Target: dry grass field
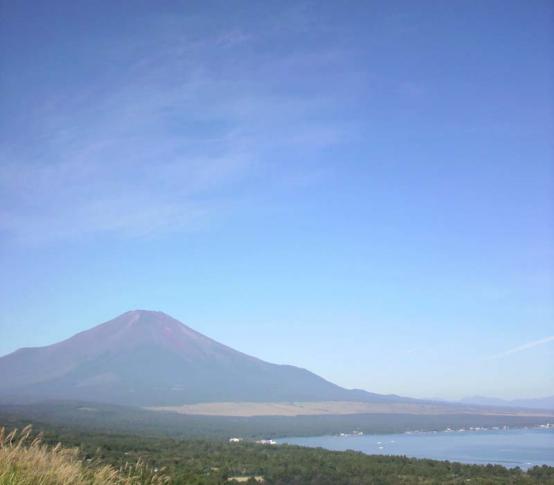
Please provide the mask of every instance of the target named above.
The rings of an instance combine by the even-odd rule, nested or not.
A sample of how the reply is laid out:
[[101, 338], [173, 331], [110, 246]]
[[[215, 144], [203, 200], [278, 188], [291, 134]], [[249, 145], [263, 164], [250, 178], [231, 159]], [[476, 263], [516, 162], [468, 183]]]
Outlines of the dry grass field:
[[130, 485], [138, 484], [161, 485], [168, 482], [168, 478], [154, 473], [140, 462], [135, 465], [127, 465], [119, 470], [108, 465], [96, 466], [92, 463], [85, 463], [79, 458], [77, 449], [64, 448], [59, 444], [53, 447], [43, 444], [40, 436], [33, 436], [29, 425], [20, 432], [14, 430], [8, 433], [4, 428], [0, 428], [0, 485]]
[[150, 410], [176, 412], [181, 414], [194, 415], [247, 417], [262, 416], [292, 416], [325, 415], [380, 414], [405, 414], [426, 415], [449, 414], [466, 414], [550, 417], [554, 416], [552, 412], [536, 410], [524, 410], [505, 408], [493, 408], [474, 406], [460, 406], [436, 403], [373, 403], [349, 401], [325, 401], [321, 402], [221, 402], [190, 404], [174, 406], [149, 407]]

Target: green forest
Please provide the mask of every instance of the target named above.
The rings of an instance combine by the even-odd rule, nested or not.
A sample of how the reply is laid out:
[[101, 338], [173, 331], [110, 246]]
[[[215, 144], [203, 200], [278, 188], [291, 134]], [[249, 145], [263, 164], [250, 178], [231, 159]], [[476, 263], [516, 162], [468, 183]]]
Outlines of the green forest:
[[[42, 434], [42, 442], [51, 449], [59, 443], [66, 449], [73, 449], [85, 470], [107, 470], [128, 472], [136, 464], [150, 472], [134, 474], [131, 479], [103, 482], [93, 478], [78, 483], [126, 483], [146, 484], [159, 483], [209, 485], [228, 483], [259, 483], [284, 485], [395, 484], [459, 484], [463, 483], [484, 484], [554, 484], [554, 468], [543, 466], [524, 471], [495, 465], [484, 466], [386, 456], [370, 456], [351, 451], [339, 452], [285, 445], [261, 445], [249, 440], [233, 444], [223, 439], [180, 439], [113, 433], [100, 433], [71, 428], [64, 428], [34, 423], [32, 435]], [[4, 478], [0, 467], [0, 485], [18, 485], [25, 482]], [[7, 428], [14, 427], [9, 422]]]

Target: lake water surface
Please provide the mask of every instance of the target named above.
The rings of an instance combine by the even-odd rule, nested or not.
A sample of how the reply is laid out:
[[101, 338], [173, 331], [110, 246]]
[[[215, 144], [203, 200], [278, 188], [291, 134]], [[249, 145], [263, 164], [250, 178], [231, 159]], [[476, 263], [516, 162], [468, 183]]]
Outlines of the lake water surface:
[[330, 436], [283, 438], [276, 442], [311, 447], [320, 447], [331, 450], [343, 451], [349, 449], [363, 452], [367, 454], [404, 455], [411, 457], [479, 464], [498, 464], [509, 467], [519, 466], [524, 469], [537, 465], [547, 465], [554, 466], [554, 429], [526, 429], [462, 431], [421, 432], [407, 434]]

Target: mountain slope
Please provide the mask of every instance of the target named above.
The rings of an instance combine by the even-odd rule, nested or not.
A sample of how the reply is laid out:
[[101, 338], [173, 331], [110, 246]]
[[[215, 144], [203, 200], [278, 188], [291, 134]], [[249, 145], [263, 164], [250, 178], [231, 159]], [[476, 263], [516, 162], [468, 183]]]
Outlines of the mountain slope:
[[123, 314], [112, 320], [53, 345], [37, 348], [25, 348], [0, 358], [0, 394], [4, 399], [21, 400], [56, 399], [74, 399], [133, 405], [164, 405], [203, 402], [232, 401], [306, 401], [329, 400], [396, 401], [405, 400], [396, 396], [385, 396], [358, 390], [346, 390], [304, 369], [292, 366], [271, 364], [229, 348], [197, 332], [162, 312], [137, 310]]

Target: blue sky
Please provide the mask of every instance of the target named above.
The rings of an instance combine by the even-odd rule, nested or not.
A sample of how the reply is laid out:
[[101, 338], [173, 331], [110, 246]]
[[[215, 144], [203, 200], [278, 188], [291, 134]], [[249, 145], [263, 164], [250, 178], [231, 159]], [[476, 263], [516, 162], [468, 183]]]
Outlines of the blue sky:
[[266, 360], [303, 366], [345, 386], [414, 396], [456, 398], [476, 393], [511, 398], [554, 394], [554, 225], [553, 4], [548, 1], [488, 1], [409, 2], [84, 2], [1, 1], [0, 36], [0, 355], [20, 347], [50, 344], [134, 308], [163, 310], [217, 340]]

